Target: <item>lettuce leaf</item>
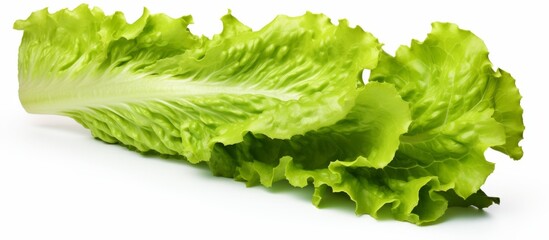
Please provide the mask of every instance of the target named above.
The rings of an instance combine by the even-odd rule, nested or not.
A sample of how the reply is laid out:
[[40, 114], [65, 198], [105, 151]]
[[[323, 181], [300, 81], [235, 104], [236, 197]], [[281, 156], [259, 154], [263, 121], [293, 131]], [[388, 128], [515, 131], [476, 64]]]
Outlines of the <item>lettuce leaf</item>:
[[[519, 160], [523, 153], [519, 145], [524, 129], [520, 104], [521, 97], [510, 74], [500, 69], [494, 71], [485, 45], [477, 36], [450, 23], [434, 23], [432, 31], [423, 42], [413, 41], [410, 47], [400, 47], [394, 57], [383, 52], [377, 39], [359, 27], [351, 28], [345, 19], [334, 25], [325, 15], [308, 13], [298, 17], [279, 16], [260, 30], [254, 31], [229, 13], [222, 18], [223, 31], [211, 38], [193, 35], [187, 28], [192, 22], [192, 16], [172, 18], [162, 14], [150, 14], [146, 8], [138, 20], [129, 25], [121, 12], [108, 16], [99, 9], [82, 5], [74, 9], [49, 13], [47, 9], [35, 12], [26, 20], [18, 20], [13, 27], [24, 31], [19, 53], [19, 94], [22, 105], [29, 113], [56, 114], [72, 117], [102, 141], [121, 144], [140, 152], [184, 157], [191, 163], [205, 162], [214, 175], [234, 178], [250, 185], [260, 184], [270, 188], [275, 182], [286, 181], [297, 187], [314, 186], [313, 203], [319, 207], [330, 192], [339, 192], [348, 196], [356, 205], [356, 214], [369, 214], [377, 218], [386, 209], [397, 219], [419, 224], [436, 221], [451, 206], [484, 208], [499, 202], [498, 198], [488, 196], [480, 188], [495, 166], [484, 158], [484, 152], [490, 147]], [[362, 82], [363, 69], [372, 69], [368, 83]]]
[[20, 99], [27, 112], [65, 115], [73, 118], [91, 131], [94, 136], [106, 142], [123, 144], [142, 152], [152, 151], [168, 155], [182, 155], [191, 162], [209, 161], [215, 143], [226, 145], [241, 142], [246, 133], [261, 134], [271, 138], [285, 139], [333, 124], [343, 118], [353, 106], [357, 93], [357, 82], [362, 82], [361, 73], [364, 68], [373, 68], [377, 63], [381, 46], [375, 37], [358, 27], [350, 28], [345, 20], [336, 26], [324, 15], [308, 13], [299, 17], [280, 16], [258, 31], [252, 31], [229, 14], [222, 19], [224, 31], [212, 39], [193, 35], [186, 27], [193, 21], [190, 16], [174, 19], [162, 14], [151, 15], [146, 9], [141, 17], [132, 24], [127, 24], [121, 12], [108, 17], [99, 9], [82, 5], [71, 11], [66, 9], [51, 14], [45, 9], [34, 13], [26, 20], [16, 21], [14, 28], [24, 30], [19, 56]]
[[[408, 132], [402, 136], [400, 146], [393, 159], [385, 169], [388, 174], [400, 180], [431, 178], [430, 182], [420, 196], [427, 202], [432, 202], [431, 207], [437, 205], [439, 209], [446, 208], [447, 202], [451, 205], [463, 205], [463, 199], [470, 199], [473, 205], [484, 207], [499, 200], [484, 195], [480, 188], [494, 168], [494, 164], [485, 159], [484, 152], [490, 147], [503, 152], [515, 159], [522, 158], [522, 148], [517, 144], [521, 140], [524, 128], [520, 103], [521, 97], [511, 76], [502, 70], [494, 71], [488, 57], [488, 52], [482, 40], [469, 31], [459, 29], [456, 25], [448, 23], [434, 23], [432, 31], [423, 42], [413, 41], [410, 47], [403, 46], [397, 50], [395, 58], [383, 52], [378, 67], [371, 71], [370, 80], [394, 84], [403, 99], [410, 103], [412, 122]], [[432, 213], [441, 210], [425, 209], [429, 206], [418, 204], [416, 211], [424, 213]]]

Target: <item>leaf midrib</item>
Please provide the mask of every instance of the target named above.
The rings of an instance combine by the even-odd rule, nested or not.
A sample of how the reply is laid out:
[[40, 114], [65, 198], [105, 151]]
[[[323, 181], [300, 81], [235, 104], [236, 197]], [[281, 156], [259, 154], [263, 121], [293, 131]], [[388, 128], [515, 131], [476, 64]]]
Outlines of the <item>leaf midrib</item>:
[[[51, 80], [19, 81], [28, 83], [20, 85], [19, 96], [24, 107], [29, 113], [50, 114], [63, 114], [64, 112], [116, 106], [121, 104], [142, 103], [149, 101], [182, 101], [197, 97], [210, 98], [222, 95], [258, 95], [285, 101], [298, 99], [300, 94], [282, 89], [263, 89], [243, 84], [225, 85], [220, 82], [198, 81], [191, 79], [176, 79], [165, 77], [138, 77], [124, 78], [120, 76], [109, 81], [98, 79], [84, 81], [75, 79], [67, 80]], [[36, 83], [52, 82], [46, 85]]]

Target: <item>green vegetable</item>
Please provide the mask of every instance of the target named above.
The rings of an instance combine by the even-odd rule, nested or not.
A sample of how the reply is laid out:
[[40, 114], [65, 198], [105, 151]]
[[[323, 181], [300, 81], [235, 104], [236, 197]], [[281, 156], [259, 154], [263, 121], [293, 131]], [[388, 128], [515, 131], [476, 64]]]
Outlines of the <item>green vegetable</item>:
[[143, 152], [152, 151], [170, 155], [182, 155], [193, 163], [209, 160], [213, 146], [217, 143], [227, 145], [240, 142], [246, 132], [284, 139], [332, 124], [344, 117], [353, 105], [357, 94], [356, 83], [362, 70], [376, 66], [381, 46], [374, 37], [358, 28], [349, 28], [344, 20], [339, 26], [332, 25], [326, 16], [309, 13], [295, 18], [280, 16], [259, 31], [253, 32], [230, 15], [223, 17], [224, 31], [211, 40], [192, 35], [186, 27], [193, 19], [189, 16], [175, 19], [162, 15], [151, 15], [145, 10], [142, 17], [132, 24], [127, 24], [121, 12], [107, 17], [97, 8], [91, 10], [84, 4], [72, 11], [63, 10], [50, 15], [46, 9], [33, 13], [28, 20], [15, 22], [15, 28], [25, 31], [20, 50], [20, 99], [27, 112], [68, 115], [91, 130], [94, 136], [107, 142], [124, 144]]
[[[250, 185], [259, 184], [269, 187], [276, 181], [286, 180], [293, 186], [315, 185], [313, 203], [318, 206], [328, 192], [343, 192], [356, 203], [356, 213], [376, 216], [386, 205], [395, 218], [419, 224], [436, 220], [451, 206], [467, 206], [486, 207], [499, 200], [486, 195], [479, 189], [494, 167], [482, 155], [489, 146], [518, 160], [523, 154], [518, 144], [524, 130], [519, 94], [512, 77], [502, 70], [493, 71], [484, 44], [474, 35], [451, 24], [434, 24], [433, 31], [423, 43], [414, 42], [410, 48], [402, 47], [394, 58], [382, 52], [377, 39], [359, 27], [351, 28], [344, 19], [334, 26], [325, 15], [308, 13], [299, 17], [279, 16], [260, 30], [253, 31], [229, 14], [222, 18], [224, 31], [210, 39], [192, 34], [186, 27], [193, 22], [190, 16], [174, 19], [162, 14], [150, 15], [147, 9], [135, 23], [128, 24], [120, 12], [108, 17], [99, 9], [82, 5], [73, 10], [62, 10], [51, 14], [45, 9], [34, 13], [26, 20], [16, 21], [14, 28], [24, 31], [19, 53], [20, 101], [29, 113], [68, 115], [90, 130], [95, 137], [109, 143], [117, 143], [138, 151], [180, 156], [193, 163], [205, 162], [215, 175], [235, 178]], [[372, 69], [370, 83], [364, 84], [361, 76], [364, 69]]]
[[[379, 81], [393, 84], [398, 90], [403, 99], [409, 102], [413, 120], [407, 133], [400, 138], [401, 144], [392, 162], [384, 169], [390, 180], [430, 179], [420, 194], [421, 200], [430, 204], [420, 205], [415, 209], [421, 221], [430, 221], [439, 217], [448, 205], [462, 205], [461, 200], [470, 198], [470, 204], [481, 208], [490, 205], [491, 200], [498, 203], [498, 199], [488, 197], [481, 192], [480, 188], [494, 168], [494, 164], [485, 160], [484, 153], [488, 146], [503, 152], [515, 159], [521, 159], [523, 152], [518, 143], [521, 139], [524, 128], [520, 103], [520, 95], [511, 76], [502, 70], [494, 71], [488, 57], [488, 52], [482, 40], [470, 32], [459, 29], [455, 24], [441, 23], [434, 23], [432, 31], [424, 42], [413, 41], [410, 47], [402, 47], [398, 49], [395, 58], [383, 53], [378, 67], [371, 72], [370, 81]], [[449, 195], [457, 194], [458, 198]], [[427, 216], [422, 220], [422, 215]]]

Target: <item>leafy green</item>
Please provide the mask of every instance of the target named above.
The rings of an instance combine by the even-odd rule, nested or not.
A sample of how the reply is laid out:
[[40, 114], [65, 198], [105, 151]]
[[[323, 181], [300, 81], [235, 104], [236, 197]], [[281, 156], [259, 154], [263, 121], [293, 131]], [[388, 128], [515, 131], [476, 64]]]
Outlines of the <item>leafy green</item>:
[[182, 155], [193, 163], [209, 160], [213, 147], [217, 142], [226, 145], [240, 142], [247, 132], [284, 139], [332, 124], [343, 118], [354, 104], [357, 92], [356, 82], [361, 81], [360, 74], [364, 68], [373, 68], [377, 63], [381, 46], [372, 35], [359, 28], [350, 28], [345, 20], [335, 27], [325, 15], [308, 13], [300, 17], [280, 16], [259, 31], [252, 31], [230, 15], [223, 17], [224, 31], [211, 40], [191, 34], [186, 27], [193, 21], [190, 16], [174, 19], [161, 14], [151, 15], [146, 11], [134, 24], [127, 24], [121, 12], [106, 17], [101, 10], [82, 5], [72, 11], [62, 10], [50, 15], [46, 9], [33, 13], [27, 20], [15, 22], [15, 28], [25, 30], [20, 49], [19, 65], [20, 99], [26, 110], [32, 113], [60, 114], [71, 117], [92, 131], [93, 136], [107, 142], [124, 144], [143, 152], [152, 151], [170, 155]]
[[[118, 143], [140, 152], [150, 152], [183, 157], [192, 163], [205, 162], [214, 175], [234, 178], [250, 185], [260, 184], [269, 187], [277, 181], [286, 181], [297, 187], [314, 186], [313, 203], [319, 207], [330, 192], [342, 192], [356, 203], [356, 213], [378, 217], [385, 208], [397, 219], [419, 224], [436, 221], [451, 206], [484, 208], [499, 202], [498, 198], [487, 196], [480, 188], [495, 167], [483, 155], [488, 148], [493, 148], [519, 160], [523, 153], [519, 144], [524, 129], [519, 92], [511, 75], [501, 70], [494, 71], [485, 45], [477, 36], [450, 23], [434, 23], [432, 32], [424, 42], [413, 41], [411, 46], [399, 48], [394, 58], [383, 51], [377, 39], [359, 27], [351, 28], [345, 19], [334, 25], [325, 15], [308, 13], [298, 17], [279, 16], [260, 30], [253, 31], [229, 13], [222, 18], [223, 31], [211, 38], [193, 35], [188, 29], [193, 17], [172, 18], [162, 14], [150, 14], [146, 9], [138, 20], [129, 25], [121, 12], [108, 16], [99, 9], [82, 5], [74, 9], [50, 13], [45, 9], [35, 12], [26, 20], [18, 20], [13, 27], [24, 31], [19, 53], [19, 91], [21, 103], [28, 112], [69, 116], [88, 128], [95, 137], [109, 143]], [[364, 69], [373, 69], [366, 85], [361, 76]]]
[[[417, 179], [429, 177], [433, 179], [425, 196], [430, 201], [444, 202], [456, 197], [440, 198], [441, 192], [450, 190], [464, 200], [480, 191], [480, 188], [494, 168], [494, 164], [487, 161], [484, 156], [485, 150], [490, 147], [503, 152], [516, 159], [522, 158], [522, 149], [518, 145], [524, 129], [520, 104], [520, 96], [512, 78], [509, 74], [501, 70], [494, 71], [488, 57], [488, 52], [482, 40], [470, 32], [459, 29], [456, 25], [447, 23], [433, 23], [433, 30], [424, 42], [413, 41], [411, 47], [402, 47], [398, 49], [395, 58], [383, 53], [378, 67], [371, 72], [370, 81], [393, 83], [404, 99], [409, 102], [413, 120], [407, 133], [402, 136], [399, 149], [386, 169], [391, 175]], [[483, 194], [475, 196], [477, 202], [496, 201]], [[482, 207], [487, 204], [477, 203]]]

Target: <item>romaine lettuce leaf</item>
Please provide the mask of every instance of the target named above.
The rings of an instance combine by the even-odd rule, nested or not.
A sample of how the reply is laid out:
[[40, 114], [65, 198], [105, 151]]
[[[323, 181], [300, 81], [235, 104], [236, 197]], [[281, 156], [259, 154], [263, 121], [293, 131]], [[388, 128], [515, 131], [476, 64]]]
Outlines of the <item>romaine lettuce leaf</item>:
[[[409, 102], [413, 120], [407, 133], [400, 138], [401, 142], [395, 157], [384, 170], [394, 178], [402, 180], [432, 178], [421, 195], [425, 202], [436, 202], [443, 207], [450, 200], [450, 205], [463, 205], [456, 202], [454, 194], [463, 199], [468, 199], [473, 195], [477, 206], [482, 207], [487, 206], [486, 202], [497, 201], [480, 192], [480, 188], [494, 168], [494, 164], [485, 159], [484, 152], [490, 147], [503, 152], [518, 160], [522, 155], [522, 150], [518, 143], [522, 137], [524, 128], [520, 103], [520, 95], [511, 76], [501, 70], [494, 71], [488, 57], [488, 52], [482, 40], [469, 31], [459, 29], [456, 25], [447, 23], [434, 23], [432, 31], [423, 42], [413, 41], [410, 47], [404, 46], [398, 49], [395, 58], [383, 52], [378, 67], [371, 72], [370, 80], [395, 84], [403, 99]], [[431, 213], [435, 210], [424, 211], [425, 204], [416, 206], [418, 212]]]
[[90, 9], [84, 4], [71, 11], [65, 9], [52, 14], [45, 9], [34, 13], [26, 20], [16, 21], [14, 28], [24, 30], [19, 56], [20, 101], [28, 112], [70, 116], [90, 130], [94, 136], [106, 142], [123, 144], [142, 152], [154, 151], [162, 154], [183, 156], [193, 163], [209, 160], [215, 143], [226, 145], [241, 142], [246, 133], [261, 134], [271, 138], [284, 139], [333, 124], [343, 118], [353, 106], [357, 93], [357, 82], [362, 82], [361, 73], [364, 68], [373, 68], [377, 64], [380, 48], [378, 40], [358, 27], [350, 28], [345, 20], [336, 26], [324, 15], [308, 13], [299, 17], [280, 16], [258, 31], [252, 31], [229, 14], [222, 19], [224, 31], [212, 39], [193, 35], [186, 27], [193, 21], [190, 16], [174, 19], [162, 14], [150, 15], [147, 10], [134, 24], [127, 24], [121, 12], [108, 17], [98, 8]]
[[[419, 224], [435, 221], [451, 206], [473, 206], [483, 208], [499, 202], [498, 198], [487, 196], [480, 188], [495, 166], [483, 157], [487, 148], [493, 148], [519, 160], [523, 155], [519, 144], [524, 128], [519, 93], [511, 75], [500, 69], [494, 71], [485, 45], [477, 36], [450, 23], [434, 23], [432, 32], [423, 42], [413, 41], [410, 47], [400, 47], [394, 58], [383, 52], [377, 39], [359, 27], [351, 28], [344, 19], [335, 26], [325, 15], [308, 13], [299, 17], [279, 16], [260, 30], [253, 31], [229, 13], [222, 18], [223, 31], [211, 38], [193, 35], [187, 28], [192, 22], [191, 15], [175, 19], [162, 14], [151, 15], [145, 8], [143, 15], [130, 25], [121, 12], [107, 17], [100, 9], [82, 5], [75, 9], [50, 13], [45, 9], [34, 13], [26, 20], [18, 20], [13, 27], [25, 31], [19, 53], [20, 101], [28, 112], [70, 116], [90, 130], [95, 137], [106, 142], [122, 144], [140, 152], [150, 152], [183, 157], [192, 163], [206, 162], [213, 174], [269, 187], [276, 182], [285, 180], [295, 187], [314, 186], [313, 204], [319, 206], [329, 192], [342, 192], [355, 202], [357, 214], [369, 214], [376, 218], [386, 208], [397, 219]], [[362, 70], [373, 68], [368, 84], [363, 83]]]

